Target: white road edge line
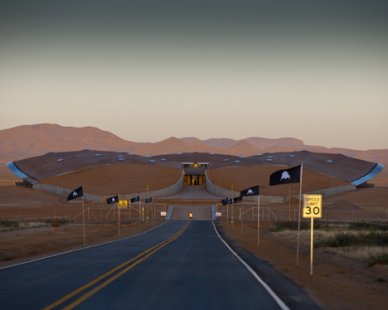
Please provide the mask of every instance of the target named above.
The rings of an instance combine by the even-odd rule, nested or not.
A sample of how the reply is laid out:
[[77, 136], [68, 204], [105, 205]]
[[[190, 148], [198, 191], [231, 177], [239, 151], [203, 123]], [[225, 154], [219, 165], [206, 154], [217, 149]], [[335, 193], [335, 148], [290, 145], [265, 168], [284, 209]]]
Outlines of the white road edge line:
[[224, 244], [229, 250], [244, 266], [255, 278], [265, 289], [269, 294], [276, 302], [282, 310], [289, 310], [289, 308], [274, 292], [260, 277], [237, 253], [233, 250], [221, 236], [218, 231], [214, 223], [214, 221], [212, 221], [213, 226], [215, 231], [217, 235]]
[[102, 246], [122, 241], [126, 240], [142, 235], [151, 231], [167, 223], [168, 222], [164, 222], [159, 225], [142, 232], [125, 238], [114, 240], [106, 242], [93, 245], [87, 247], [81, 248], [76, 249], [47, 256], [19, 263], [7, 266], [2, 267], [1, 266], [0, 271], [3, 270], [28, 264], [60, 256], [69, 254], [86, 250], [93, 248]]

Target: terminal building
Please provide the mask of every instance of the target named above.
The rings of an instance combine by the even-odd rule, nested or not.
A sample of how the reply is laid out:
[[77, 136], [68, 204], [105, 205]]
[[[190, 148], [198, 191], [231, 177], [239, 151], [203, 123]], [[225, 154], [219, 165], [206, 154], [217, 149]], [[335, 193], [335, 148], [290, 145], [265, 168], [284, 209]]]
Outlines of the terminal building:
[[184, 185], [199, 186], [205, 186], [206, 182], [206, 177], [205, 172], [209, 165], [209, 162], [182, 162], [181, 164], [185, 174], [184, 177]]

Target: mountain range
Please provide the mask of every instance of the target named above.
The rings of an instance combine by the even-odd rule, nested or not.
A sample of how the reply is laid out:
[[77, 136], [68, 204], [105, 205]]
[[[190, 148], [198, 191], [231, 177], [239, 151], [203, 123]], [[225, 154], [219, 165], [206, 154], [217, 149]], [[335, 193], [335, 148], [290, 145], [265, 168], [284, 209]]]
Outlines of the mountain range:
[[74, 151], [83, 149], [116, 151], [149, 156], [185, 152], [196, 152], [215, 153], [242, 156], [249, 156], [263, 153], [282, 152], [306, 150], [314, 152], [331, 153], [341, 153], [348, 156], [384, 164], [388, 167], [388, 149], [368, 150], [364, 151], [341, 148], [330, 148], [319, 146], [305, 145], [302, 140], [294, 138], [283, 138], [273, 139], [254, 137], [238, 140], [226, 138], [214, 138], [203, 140], [193, 137], [179, 138], [173, 137], [154, 143], [142, 143], [125, 140], [109, 132], [93, 127], [85, 127], [79, 128], [62, 126], [55, 124], [38, 124], [34, 125], [25, 125], [3, 130], [0, 130], [0, 161], [15, 160], [44, 154], [50, 152]]

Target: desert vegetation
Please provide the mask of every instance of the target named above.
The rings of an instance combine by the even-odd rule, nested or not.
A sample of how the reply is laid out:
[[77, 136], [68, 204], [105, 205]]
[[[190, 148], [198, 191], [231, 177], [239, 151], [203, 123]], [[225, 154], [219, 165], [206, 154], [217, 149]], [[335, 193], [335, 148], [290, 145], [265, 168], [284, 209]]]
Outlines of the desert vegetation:
[[[388, 222], [331, 222], [317, 221], [314, 225], [314, 244], [315, 248], [336, 255], [365, 262], [370, 267], [379, 264], [388, 264]], [[276, 222], [271, 228], [271, 231], [282, 238], [291, 239], [296, 239], [297, 222], [294, 221]], [[310, 227], [309, 222], [303, 221], [301, 224], [301, 241], [306, 245], [309, 241]]]

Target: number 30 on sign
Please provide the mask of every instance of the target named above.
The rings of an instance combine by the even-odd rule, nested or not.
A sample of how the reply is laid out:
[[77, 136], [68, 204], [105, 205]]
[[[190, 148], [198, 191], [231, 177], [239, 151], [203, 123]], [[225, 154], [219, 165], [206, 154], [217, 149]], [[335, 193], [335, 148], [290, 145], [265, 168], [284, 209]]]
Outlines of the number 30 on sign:
[[315, 195], [307, 194], [305, 195], [304, 196], [304, 203], [303, 214], [303, 218], [321, 218], [322, 216], [322, 195]]

